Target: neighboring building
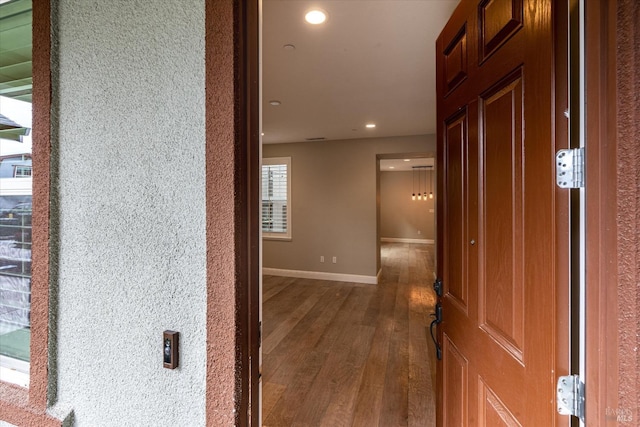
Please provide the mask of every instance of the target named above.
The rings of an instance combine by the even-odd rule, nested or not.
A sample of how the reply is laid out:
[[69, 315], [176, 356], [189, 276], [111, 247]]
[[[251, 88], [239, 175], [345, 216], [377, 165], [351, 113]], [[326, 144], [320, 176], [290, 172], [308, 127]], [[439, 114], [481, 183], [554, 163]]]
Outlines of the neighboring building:
[[[15, 178], [30, 178], [32, 175], [32, 158], [31, 153], [24, 153], [12, 155], [0, 156], [0, 179]], [[3, 190], [7, 191], [6, 187], [0, 187], [0, 195]]]

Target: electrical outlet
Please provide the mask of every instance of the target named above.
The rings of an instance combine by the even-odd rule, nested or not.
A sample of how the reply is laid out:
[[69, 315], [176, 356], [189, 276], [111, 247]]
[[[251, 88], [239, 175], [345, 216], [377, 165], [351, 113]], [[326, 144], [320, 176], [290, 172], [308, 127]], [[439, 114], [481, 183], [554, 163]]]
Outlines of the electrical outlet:
[[337, 258], [335, 255], [332, 259], [332, 263], [336, 264], [337, 262]]
[[325, 260], [324, 256], [320, 256], [320, 262], [323, 263], [325, 262]]

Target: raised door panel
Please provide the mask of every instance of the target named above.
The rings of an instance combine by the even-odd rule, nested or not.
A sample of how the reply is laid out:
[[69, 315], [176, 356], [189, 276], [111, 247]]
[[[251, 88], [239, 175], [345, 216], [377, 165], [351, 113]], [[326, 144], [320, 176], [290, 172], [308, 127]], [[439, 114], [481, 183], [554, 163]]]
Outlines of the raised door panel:
[[480, 61], [482, 62], [490, 56], [511, 37], [523, 27], [523, 0], [483, 0], [479, 6], [479, 33]]
[[469, 395], [468, 372], [468, 361], [453, 343], [445, 333], [443, 345], [443, 358], [444, 362], [443, 371], [443, 383], [444, 405], [445, 409], [444, 416], [444, 426], [464, 426], [468, 425], [468, 399]]
[[445, 262], [448, 266], [448, 274], [445, 281], [446, 285], [446, 292], [459, 306], [466, 313], [468, 289], [467, 272], [466, 224], [467, 218], [466, 212], [467, 176], [467, 150], [468, 146], [467, 135], [467, 112], [463, 110], [446, 121], [446, 131], [445, 139], [446, 155], [448, 166], [446, 180], [446, 191], [449, 202], [447, 208], [447, 229], [449, 237], [446, 246]]
[[459, 84], [467, 78], [468, 71], [467, 68], [467, 28], [465, 23], [460, 29], [453, 39], [449, 41], [447, 46], [444, 51], [444, 80], [445, 92], [449, 93], [455, 89]]
[[523, 242], [524, 228], [523, 213], [523, 146], [522, 117], [523, 85], [521, 69], [517, 69], [501, 80], [481, 96], [481, 127], [483, 132], [479, 142], [483, 153], [482, 180], [482, 243], [481, 268], [484, 273], [480, 282], [479, 305], [480, 327], [514, 357], [523, 363], [524, 317], [524, 284], [523, 271], [524, 259]]
[[511, 427], [521, 427], [522, 425], [515, 416], [492, 389], [486, 385], [482, 378], [479, 378], [479, 396], [478, 394], [480, 416], [479, 417], [479, 425], [489, 427], [498, 427], [502, 426]]

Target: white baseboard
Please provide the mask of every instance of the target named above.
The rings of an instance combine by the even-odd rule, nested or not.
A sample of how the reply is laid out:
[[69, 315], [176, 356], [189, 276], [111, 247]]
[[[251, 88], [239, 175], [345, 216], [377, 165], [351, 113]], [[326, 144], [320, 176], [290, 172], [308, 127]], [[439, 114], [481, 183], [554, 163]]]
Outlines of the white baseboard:
[[324, 272], [306, 271], [269, 268], [264, 267], [262, 271], [264, 275], [268, 275], [290, 277], [323, 280], [343, 282], [347, 282], [369, 284], [377, 284], [379, 276], [380, 276], [382, 271], [378, 272], [378, 276], [371, 276], [335, 273]]
[[433, 239], [422, 239], [400, 238], [394, 238], [382, 237], [381, 242], [405, 243], [422, 244], [431, 244], [435, 243]]

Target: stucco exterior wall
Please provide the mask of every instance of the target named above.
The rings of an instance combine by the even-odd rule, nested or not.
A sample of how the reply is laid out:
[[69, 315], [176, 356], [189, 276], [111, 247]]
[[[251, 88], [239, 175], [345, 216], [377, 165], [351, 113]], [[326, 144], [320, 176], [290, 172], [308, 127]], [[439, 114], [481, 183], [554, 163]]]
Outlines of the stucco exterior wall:
[[[205, 174], [204, 0], [126, 1], [60, 0], [54, 13], [53, 65], [54, 69], [53, 172], [57, 186], [52, 190], [60, 205], [52, 216], [59, 241], [52, 242], [54, 279], [59, 289], [57, 305], [58, 329], [51, 336], [57, 347], [58, 401], [73, 408], [76, 426], [143, 425], [165, 426], [205, 424], [206, 333]], [[168, 329], [180, 331], [180, 367], [174, 371], [162, 368], [162, 331]]]

